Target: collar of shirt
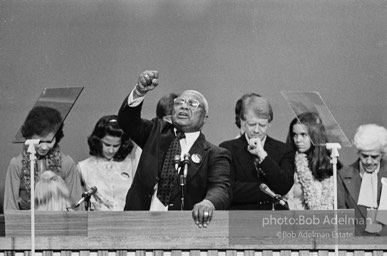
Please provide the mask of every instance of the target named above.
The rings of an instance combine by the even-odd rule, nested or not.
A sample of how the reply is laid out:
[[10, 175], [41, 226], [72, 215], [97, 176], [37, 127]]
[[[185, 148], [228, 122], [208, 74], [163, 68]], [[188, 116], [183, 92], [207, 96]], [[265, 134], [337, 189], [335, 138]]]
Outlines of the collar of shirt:
[[[182, 150], [181, 153], [181, 157], [185, 156], [183, 155], [187, 153], [188, 153], [190, 149], [195, 142], [199, 136], [200, 135], [200, 131], [196, 131], [198, 132], [186, 133], [185, 134], [185, 138], [181, 139], [180, 141], [180, 145]], [[176, 135], [176, 129], [174, 129], [175, 133]]]

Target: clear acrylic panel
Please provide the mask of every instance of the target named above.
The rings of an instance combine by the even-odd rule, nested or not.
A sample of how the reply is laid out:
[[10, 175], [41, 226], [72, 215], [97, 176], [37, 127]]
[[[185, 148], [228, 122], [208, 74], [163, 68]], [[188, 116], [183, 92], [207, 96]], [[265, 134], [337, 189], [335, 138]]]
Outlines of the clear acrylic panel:
[[[57, 109], [61, 114], [63, 121], [65, 120], [72, 108], [78, 98], [84, 87], [67, 87], [65, 88], [44, 88], [41, 94], [37, 100], [34, 106], [45, 106]], [[25, 139], [21, 133], [21, 127], [20, 127], [12, 143], [24, 143]]]
[[[288, 91], [281, 91], [282, 95], [288, 103], [294, 113], [296, 117], [301, 114], [307, 112], [313, 112], [318, 114], [322, 121], [324, 127], [326, 131], [327, 137], [329, 143], [338, 143], [342, 146], [347, 147], [351, 147], [351, 143], [336, 121], [334, 117], [325, 103], [321, 96], [318, 92], [310, 92]], [[326, 146], [324, 145], [317, 145], [320, 146]]]

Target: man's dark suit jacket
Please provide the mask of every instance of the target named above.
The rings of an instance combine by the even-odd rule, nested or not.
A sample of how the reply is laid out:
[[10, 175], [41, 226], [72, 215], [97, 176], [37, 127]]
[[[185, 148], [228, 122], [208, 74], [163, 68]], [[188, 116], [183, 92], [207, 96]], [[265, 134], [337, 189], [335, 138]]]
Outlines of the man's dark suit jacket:
[[286, 146], [284, 143], [267, 136], [264, 146], [264, 149], [268, 155], [258, 166], [258, 171], [254, 163], [254, 156], [247, 151], [248, 143], [244, 134], [236, 139], [221, 143], [220, 146], [229, 150], [232, 155], [231, 172], [233, 195], [233, 200], [230, 209], [241, 210], [268, 210], [272, 209], [272, 198], [262, 192], [259, 188], [260, 183], [264, 183], [273, 191], [277, 194], [284, 195], [288, 192], [293, 185], [294, 181], [294, 153], [286, 150]]
[[[367, 208], [361, 205], [357, 205], [362, 179], [360, 173], [359, 160], [351, 165], [340, 170], [337, 175], [338, 179], [337, 189], [338, 207], [340, 209], [355, 209], [355, 220], [356, 220], [355, 233], [357, 235], [370, 235], [370, 233], [365, 232], [365, 225], [359, 220], [361, 219], [366, 220], [367, 214]], [[377, 201], [379, 205], [379, 201], [380, 203], [381, 189], [382, 186], [381, 181], [382, 176], [387, 178], [387, 165], [386, 161], [382, 160], [380, 164], [380, 169], [378, 173], [378, 182]], [[386, 227], [383, 227], [382, 235], [386, 235], [387, 233]]]
[[[158, 183], [164, 159], [170, 144], [174, 138], [174, 125], [157, 118], [150, 120], [141, 119], [141, 113], [142, 103], [136, 107], [129, 107], [126, 98], [119, 111], [118, 118], [119, 125], [128, 133], [133, 141], [142, 148], [142, 153], [134, 179], [126, 198], [125, 210], [149, 210], [155, 185]], [[228, 151], [212, 144], [208, 142], [203, 134], [200, 135], [189, 151], [191, 157], [195, 154], [201, 158], [199, 163], [191, 162], [188, 171], [185, 188], [186, 188], [185, 195], [184, 210], [192, 210], [194, 205], [206, 198], [213, 203], [216, 210], [224, 210], [228, 208], [231, 201], [230, 168], [231, 155]], [[169, 210], [180, 210], [181, 204], [181, 197], [179, 179], [177, 179], [172, 191], [169, 208]]]

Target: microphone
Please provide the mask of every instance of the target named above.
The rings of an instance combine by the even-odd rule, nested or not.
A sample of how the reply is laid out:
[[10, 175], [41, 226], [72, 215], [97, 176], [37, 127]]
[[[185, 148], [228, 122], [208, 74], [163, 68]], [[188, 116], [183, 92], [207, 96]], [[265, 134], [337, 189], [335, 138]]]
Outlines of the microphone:
[[176, 155], [175, 154], [174, 159], [173, 161], [175, 170], [177, 171], [179, 167], [181, 158], [180, 159], [180, 155]]
[[189, 167], [191, 163], [190, 159], [190, 155], [191, 154], [187, 153], [183, 155], [185, 156], [184, 157], [182, 162], [183, 164], [184, 170], [183, 174], [185, 179], [187, 176], [188, 171], [188, 167]]
[[181, 210], [184, 210], [184, 197], [185, 199], [184, 192], [184, 186], [186, 182], [187, 172], [188, 174], [188, 168], [191, 163], [190, 160], [190, 155], [191, 154], [187, 153], [185, 155], [184, 153], [183, 159], [181, 162], [183, 166], [183, 169], [180, 170], [180, 176], [181, 194]]
[[289, 209], [289, 208], [286, 202], [282, 199], [280, 195], [274, 193], [265, 183], [261, 183], [259, 187], [261, 191], [265, 193], [274, 199], [278, 201], [281, 205], [287, 209]]
[[78, 207], [78, 206], [86, 200], [89, 200], [91, 196], [91, 195], [95, 194], [97, 191], [97, 187], [93, 186], [90, 189], [82, 194], [82, 198], [78, 201], [74, 208]]

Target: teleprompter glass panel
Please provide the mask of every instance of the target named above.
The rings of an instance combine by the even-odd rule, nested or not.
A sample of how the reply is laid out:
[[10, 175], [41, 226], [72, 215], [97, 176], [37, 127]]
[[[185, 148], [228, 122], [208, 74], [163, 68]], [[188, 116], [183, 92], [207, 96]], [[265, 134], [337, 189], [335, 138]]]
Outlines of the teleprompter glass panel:
[[[78, 98], [84, 87], [68, 87], [64, 88], [44, 88], [41, 94], [38, 98], [34, 106], [45, 106], [57, 109], [61, 113], [62, 119], [62, 123], [65, 120], [72, 108]], [[20, 127], [12, 143], [24, 143], [25, 139], [21, 133], [21, 127]], [[57, 132], [55, 131], [54, 135]]]
[[[351, 147], [351, 143], [336, 121], [334, 117], [325, 103], [321, 96], [318, 92], [310, 92], [288, 91], [282, 91], [281, 93], [291, 108], [293, 112], [297, 118], [302, 114], [308, 112], [317, 113], [321, 120], [325, 129], [327, 137], [329, 143], [338, 143], [342, 146], [347, 147]], [[312, 141], [313, 144], [317, 146], [326, 146], [324, 145], [317, 145]]]

